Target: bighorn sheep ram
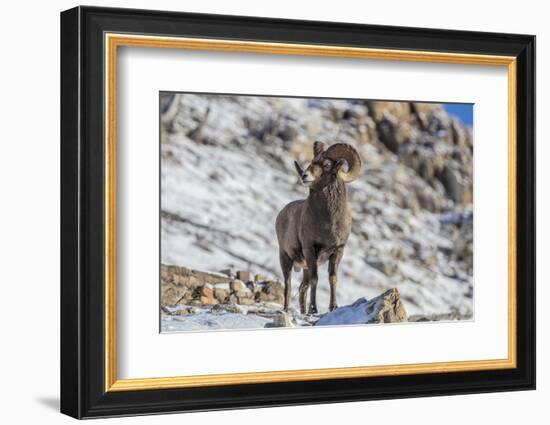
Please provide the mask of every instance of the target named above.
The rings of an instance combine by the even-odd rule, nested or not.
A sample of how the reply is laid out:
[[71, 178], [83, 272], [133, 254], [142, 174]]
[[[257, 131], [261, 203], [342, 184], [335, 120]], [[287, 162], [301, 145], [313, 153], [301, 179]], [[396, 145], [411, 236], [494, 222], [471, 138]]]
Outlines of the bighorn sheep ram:
[[[294, 163], [302, 183], [310, 187], [307, 199], [294, 201], [285, 206], [278, 215], [275, 224], [279, 247], [280, 262], [285, 284], [284, 309], [288, 311], [291, 292], [291, 276], [293, 267], [303, 268], [303, 279], [299, 289], [299, 301], [301, 314], [306, 314], [307, 291], [310, 287], [310, 314], [317, 313], [316, 292], [318, 277], [318, 266], [328, 261], [330, 292], [329, 311], [337, 308], [336, 295], [337, 273], [346, 243], [351, 231], [352, 221], [351, 210], [348, 203], [345, 184], [354, 180], [358, 177], [361, 167], [361, 160], [357, 151], [350, 145], [341, 143], [335, 144], [326, 149], [324, 143], [315, 142], [313, 146], [313, 160], [304, 171], [297, 162]], [[347, 162], [347, 172], [343, 167]]]

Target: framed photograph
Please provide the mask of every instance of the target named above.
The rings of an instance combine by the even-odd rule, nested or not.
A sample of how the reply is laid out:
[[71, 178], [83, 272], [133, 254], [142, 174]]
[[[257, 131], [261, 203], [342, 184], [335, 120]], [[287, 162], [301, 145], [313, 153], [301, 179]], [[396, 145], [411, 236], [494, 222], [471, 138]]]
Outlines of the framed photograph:
[[535, 389], [535, 36], [119, 9], [79, 7], [61, 13], [61, 255], [61, 412], [82, 418]]

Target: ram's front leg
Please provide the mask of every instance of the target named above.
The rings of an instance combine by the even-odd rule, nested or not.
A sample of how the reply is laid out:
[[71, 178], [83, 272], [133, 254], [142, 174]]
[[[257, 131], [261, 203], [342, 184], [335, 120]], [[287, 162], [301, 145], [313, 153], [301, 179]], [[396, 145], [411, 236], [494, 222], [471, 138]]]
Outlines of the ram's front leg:
[[332, 311], [337, 308], [336, 290], [337, 282], [337, 274], [339, 265], [343, 255], [343, 247], [339, 247], [329, 258], [329, 263], [328, 267], [330, 290], [330, 296], [329, 311]]
[[308, 269], [308, 273], [310, 290], [310, 303], [309, 314], [315, 314], [318, 312], [316, 300], [316, 292], [318, 280], [317, 262], [317, 258], [314, 252], [306, 253], [306, 261]]
[[309, 287], [309, 277], [308, 270], [304, 268], [303, 271], [303, 276], [302, 281], [299, 288], [299, 299], [300, 311], [301, 315], [306, 313], [307, 295], [307, 291]]

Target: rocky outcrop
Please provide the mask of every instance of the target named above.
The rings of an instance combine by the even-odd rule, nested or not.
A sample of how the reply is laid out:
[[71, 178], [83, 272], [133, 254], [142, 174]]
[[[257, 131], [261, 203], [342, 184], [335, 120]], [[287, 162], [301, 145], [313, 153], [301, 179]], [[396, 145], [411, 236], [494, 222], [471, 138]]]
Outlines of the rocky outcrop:
[[160, 299], [161, 307], [190, 306], [209, 306], [221, 304], [251, 305], [257, 303], [274, 303], [282, 306], [284, 299], [284, 288], [282, 283], [275, 280], [267, 281], [264, 275], [258, 274], [254, 276], [248, 271], [238, 271], [233, 274], [233, 270], [227, 269], [221, 273], [217, 273], [193, 270], [188, 268], [171, 265], [161, 265], [161, 294]]
[[362, 298], [359, 299], [351, 305], [340, 307], [324, 315], [315, 324], [315, 326], [358, 324], [389, 323], [407, 322], [408, 320], [406, 311], [397, 289], [393, 288], [376, 297], [369, 300]]
[[[391, 289], [369, 300], [361, 298], [352, 304], [338, 308], [330, 313], [320, 314], [302, 314], [295, 308], [290, 308], [288, 312], [283, 311], [283, 286], [280, 282], [266, 280], [265, 276], [224, 270], [224, 274], [199, 271], [177, 266], [161, 265], [161, 318], [163, 331], [176, 331], [224, 329], [279, 328], [338, 325], [407, 322], [407, 314], [401, 300], [397, 289]], [[428, 317], [415, 317], [414, 321], [436, 320]], [[245, 282], [236, 277], [253, 279]]]
[[[435, 192], [448, 198], [456, 205], [472, 203], [473, 141], [471, 130], [455, 119], [446, 114], [442, 105], [410, 102], [392, 102], [368, 101], [368, 107], [376, 125], [378, 139], [406, 165], [415, 171]], [[420, 203], [422, 207], [432, 211], [441, 211], [449, 206], [438, 201], [432, 195], [425, 199], [421, 196]]]

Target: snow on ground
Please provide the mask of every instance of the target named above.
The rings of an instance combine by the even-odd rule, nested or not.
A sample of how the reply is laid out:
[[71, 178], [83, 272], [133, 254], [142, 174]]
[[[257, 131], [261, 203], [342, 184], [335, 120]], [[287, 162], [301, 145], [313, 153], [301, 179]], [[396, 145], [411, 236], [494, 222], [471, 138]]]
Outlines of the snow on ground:
[[161, 329], [165, 332], [178, 332], [232, 329], [251, 329], [264, 328], [266, 324], [271, 322], [271, 319], [252, 314], [248, 315], [240, 313], [213, 313], [210, 311], [202, 311], [192, 315], [182, 316], [177, 316], [161, 315]]

